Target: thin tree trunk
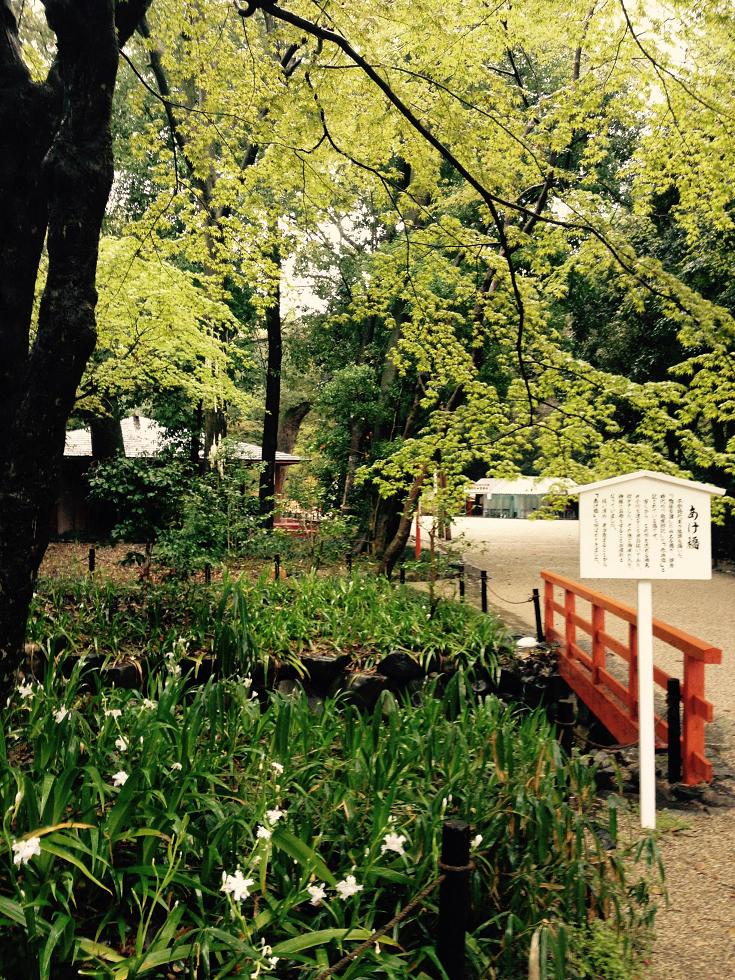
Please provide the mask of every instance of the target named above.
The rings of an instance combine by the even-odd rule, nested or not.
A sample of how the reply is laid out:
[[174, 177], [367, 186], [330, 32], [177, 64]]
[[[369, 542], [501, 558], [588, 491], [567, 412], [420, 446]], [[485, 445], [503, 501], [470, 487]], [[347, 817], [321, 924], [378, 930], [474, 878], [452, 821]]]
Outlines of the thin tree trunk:
[[275, 247], [272, 257], [279, 271], [279, 275], [272, 303], [267, 309], [265, 318], [266, 322], [268, 351], [265, 391], [265, 406], [262, 441], [262, 455], [263, 465], [260, 476], [259, 487], [259, 503], [264, 527], [272, 529], [274, 521], [275, 493], [275, 468], [280, 408], [282, 356], [282, 328], [280, 304], [280, 251]]
[[382, 570], [389, 577], [396, 563], [406, 546], [410, 533], [413, 519], [418, 501], [425, 478], [426, 470], [422, 469], [415, 479], [406, 496], [403, 509], [396, 532], [384, 552], [382, 562]]

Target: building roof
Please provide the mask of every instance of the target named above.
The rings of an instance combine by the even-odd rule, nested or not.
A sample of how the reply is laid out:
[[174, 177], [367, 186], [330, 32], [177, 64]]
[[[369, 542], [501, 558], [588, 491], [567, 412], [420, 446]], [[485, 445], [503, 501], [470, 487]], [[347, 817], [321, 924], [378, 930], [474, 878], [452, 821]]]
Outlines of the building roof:
[[622, 484], [635, 480], [643, 478], [651, 479], [656, 481], [683, 489], [696, 490], [709, 493], [713, 495], [723, 495], [726, 490], [711, 485], [658, 472], [645, 470], [641, 470], [576, 487], [571, 491], [575, 494]]
[[521, 476], [513, 479], [493, 478], [484, 478], [469, 485], [467, 494], [479, 494], [496, 495], [500, 494], [513, 495], [544, 495], [554, 491], [559, 492], [572, 492], [573, 481], [565, 478], [556, 478], [529, 476]]
[[[155, 421], [146, 417], [134, 415], [121, 421], [124, 450], [126, 457], [139, 458], [152, 458], [157, 456], [167, 441], [166, 430]], [[67, 431], [64, 452], [64, 457], [92, 457], [91, 431], [88, 427]], [[262, 461], [262, 447], [246, 442], [236, 442], [233, 448], [233, 453], [236, 458], [246, 461]], [[301, 462], [303, 457], [281, 452], [276, 452], [276, 462], [286, 465]]]
[[[137, 458], [151, 458], [156, 456], [164, 446], [166, 439], [165, 430], [157, 422], [142, 416], [132, 416], [121, 421], [121, 426], [125, 456]], [[92, 457], [91, 430], [87, 427], [66, 432], [64, 457]]]

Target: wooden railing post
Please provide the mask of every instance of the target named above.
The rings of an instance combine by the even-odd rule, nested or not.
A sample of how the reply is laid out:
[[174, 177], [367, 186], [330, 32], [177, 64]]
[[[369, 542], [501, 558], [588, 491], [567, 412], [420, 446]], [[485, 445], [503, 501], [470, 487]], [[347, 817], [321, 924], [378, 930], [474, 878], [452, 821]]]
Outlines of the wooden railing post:
[[628, 668], [628, 702], [630, 718], [636, 722], [638, 718], [638, 640], [637, 636], [638, 632], [636, 623], [629, 623], [629, 636], [628, 645], [630, 653], [630, 658]]
[[544, 632], [548, 643], [553, 634], [554, 628], [554, 610], [553, 606], [554, 596], [554, 585], [549, 581], [544, 579]]
[[565, 614], [565, 640], [567, 651], [567, 655], [571, 658], [575, 658], [572, 649], [572, 644], [576, 644], [576, 627], [574, 621], [574, 617], [576, 609], [575, 600], [575, 594], [569, 590], [565, 589], [565, 598], [564, 602]]
[[690, 656], [685, 653], [684, 660], [683, 713], [683, 782], [689, 784], [700, 782], [696, 773], [694, 753], [704, 754], [704, 729], [705, 721], [698, 709], [697, 700], [704, 700], [705, 665], [703, 661]]
[[605, 646], [601, 635], [604, 631], [605, 627], [605, 610], [599, 606], [592, 604], [592, 649], [593, 671], [593, 683], [598, 684], [601, 678], [600, 671], [606, 669], [606, 657]]

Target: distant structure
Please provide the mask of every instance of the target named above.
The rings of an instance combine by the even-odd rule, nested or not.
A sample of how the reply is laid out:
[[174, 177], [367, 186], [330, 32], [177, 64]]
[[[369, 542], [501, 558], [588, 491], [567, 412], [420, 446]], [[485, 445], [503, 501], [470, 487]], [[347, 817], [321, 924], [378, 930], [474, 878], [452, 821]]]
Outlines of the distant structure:
[[[525, 519], [542, 507], [545, 498], [550, 492], [569, 490], [574, 487], [573, 481], [562, 478], [544, 478], [532, 476], [522, 476], [513, 479], [493, 478], [484, 478], [469, 485], [467, 490], [466, 505], [467, 516], [475, 516], [516, 519]], [[578, 505], [574, 500], [559, 517], [563, 519], [576, 519], [578, 515]]]
[[[89, 500], [88, 472], [93, 461], [91, 432], [89, 427], [67, 431], [58, 499], [52, 517], [51, 534], [55, 537], [77, 537], [94, 539], [108, 534], [115, 520], [105, 506]], [[122, 420], [121, 425], [125, 457], [155, 460], [166, 444], [167, 438], [165, 429], [153, 420], [138, 414]], [[277, 451], [276, 455], [275, 494], [281, 496], [288, 467], [302, 461], [302, 457]], [[233, 455], [244, 462], [256, 464], [262, 461], [262, 447], [246, 442], [237, 442], [233, 448]]]

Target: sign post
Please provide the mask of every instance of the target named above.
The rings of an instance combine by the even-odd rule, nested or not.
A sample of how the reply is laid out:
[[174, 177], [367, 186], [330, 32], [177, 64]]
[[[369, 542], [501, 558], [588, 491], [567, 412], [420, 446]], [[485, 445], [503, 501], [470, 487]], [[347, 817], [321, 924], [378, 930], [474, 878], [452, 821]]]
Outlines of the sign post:
[[655, 738], [652, 609], [652, 580], [709, 580], [711, 576], [710, 500], [713, 495], [723, 495], [724, 489], [651, 471], [639, 471], [578, 487], [573, 492], [579, 494], [580, 574], [581, 578], [637, 579], [638, 706], [641, 827], [655, 830]]

